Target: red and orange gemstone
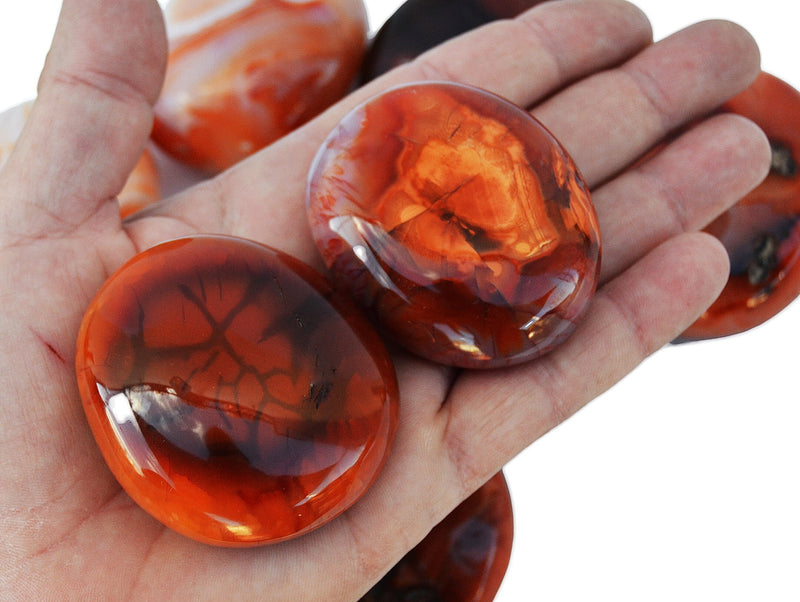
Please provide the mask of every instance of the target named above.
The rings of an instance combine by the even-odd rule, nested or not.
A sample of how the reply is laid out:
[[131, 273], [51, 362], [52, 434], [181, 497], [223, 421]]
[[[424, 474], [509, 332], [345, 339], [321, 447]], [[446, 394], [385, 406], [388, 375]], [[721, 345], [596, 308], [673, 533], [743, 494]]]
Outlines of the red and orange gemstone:
[[397, 389], [393, 368], [382, 342], [349, 301], [334, 294], [321, 276], [295, 259], [256, 243], [227, 237], [201, 236], [163, 243], [133, 258], [104, 284], [84, 317], [78, 340], [77, 374], [87, 420], [109, 467], [128, 494], [148, 512], [174, 530], [201, 541], [224, 546], [249, 546], [293, 538], [326, 523], [354, 503], [374, 480], [389, 451], [396, 425]]
[[364, 103], [344, 118], [321, 147], [310, 174], [307, 203], [312, 232], [336, 282], [351, 293], [393, 339], [419, 355], [442, 363], [471, 368], [506, 366], [538, 357], [563, 341], [573, 331], [595, 289], [599, 267], [599, 230], [589, 192], [571, 159], [554, 137], [525, 111], [488, 92], [457, 84], [427, 82], [396, 88]]
[[296, 128], [341, 98], [347, 91], [359, 68], [366, 44], [367, 18], [362, 0], [172, 0], [165, 11], [170, 43], [167, 73], [161, 96], [156, 105], [153, 137], [162, 148], [184, 163], [212, 173], [221, 171]]
[[727, 284], [717, 300], [682, 336], [681, 340], [706, 339], [740, 333], [763, 323], [788, 306], [800, 293], [800, 158], [800, 93], [784, 81], [763, 72], [748, 89], [727, 103], [722, 110], [747, 117], [760, 126], [769, 139], [772, 149], [772, 166], [769, 174], [759, 186], [705, 229], [720, 239], [727, 248], [731, 262], [731, 273]]
[[505, 576], [510, 558], [513, 536], [513, 518], [511, 498], [502, 472], [497, 474], [454, 510], [438, 525], [362, 598], [360, 602], [492, 602]]

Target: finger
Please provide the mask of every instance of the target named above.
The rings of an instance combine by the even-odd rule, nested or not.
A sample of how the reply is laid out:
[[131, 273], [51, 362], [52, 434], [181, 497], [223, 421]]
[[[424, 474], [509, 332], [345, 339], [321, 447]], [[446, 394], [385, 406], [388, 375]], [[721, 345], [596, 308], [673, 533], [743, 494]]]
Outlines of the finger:
[[593, 195], [603, 236], [603, 254], [601, 282], [613, 278], [633, 263], [636, 259], [667, 239], [681, 233], [702, 229], [761, 182], [768, 172], [770, 163], [770, 146], [763, 132], [751, 122], [735, 115], [720, 115], [702, 123], [675, 140], [652, 158], [598, 189]]
[[508, 371], [465, 373], [456, 383], [442, 411], [444, 456], [450, 460], [454, 468], [454, 487], [460, 483], [468, 490], [477, 486], [533, 441], [566, 419], [621, 379], [649, 355], [676, 337], [715, 299], [727, 279], [728, 263], [726, 251], [717, 240], [703, 233], [691, 233], [674, 238], [660, 246], [598, 292], [585, 319], [580, 323], [574, 335], [555, 351], [537, 361]]
[[92, 216], [103, 202], [110, 200], [119, 192], [141, 152], [152, 125], [152, 104], [157, 96], [165, 66], [166, 44], [160, 8], [155, 0], [65, 0], [52, 46], [40, 79], [39, 94], [31, 115], [5, 170], [4, 212], [11, 217], [3, 223], [13, 224], [15, 235], [32, 237], [73, 230]]
[[[617, 64], [651, 42], [649, 23], [638, 8], [621, 1], [561, 0], [537, 7], [516, 21], [500, 21], [465, 35], [429, 52], [417, 61], [379, 78], [300, 130], [273, 145], [214, 180], [140, 216], [166, 218], [146, 223], [136, 221], [130, 225], [130, 232], [140, 247], [150, 246], [166, 237], [201, 231], [225, 232], [256, 239], [281, 248], [308, 261], [318, 261], [309, 234], [297, 224], [305, 224], [304, 197], [307, 172], [317, 149], [342, 116], [360, 101], [393, 85], [430, 78], [446, 78], [483, 87], [526, 106], [582, 75]], [[300, 232], [297, 236], [287, 237], [286, 232]]]
[[675, 128], [710, 112], [748, 86], [759, 73], [760, 56], [756, 44], [748, 32], [733, 23], [714, 21], [694, 25], [646, 49], [618, 69], [603, 72], [581, 81], [553, 97], [536, 109], [533, 114], [548, 127], [571, 154], [592, 188], [629, 164]]
[[[420, 80], [437, 80], [456, 81], [493, 91], [521, 107], [529, 107], [569, 83], [595, 71], [615, 66], [652, 43], [652, 29], [644, 13], [632, 4], [618, 0], [606, 0], [602, 2], [579, 0], [562, 0], [541, 4], [511, 21], [495, 22], [482, 28], [479, 38], [472, 33], [452, 40], [429, 52], [387, 76], [380, 86]], [[364, 94], [369, 95], [375, 92], [368, 87]]]
[[[427, 532], [428, 527], [442, 519], [450, 510], [524, 448], [623, 377], [641, 361], [684, 329], [717, 295], [727, 275], [727, 257], [720, 244], [704, 234], [690, 234], [665, 243], [600, 292], [586, 319], [568, 342], [546, 358], [509, 370], [462, 373], [434, 419], [416, 421], [407, 414], [400, 428], [407, 430], [399, 439], [379, 480], [361, 501], [342, 516], [343, 520], [331, 526], [331, 534], [345, 536], [334, 530], [345, 526], [350, 535], [346, 540], [358, 548], [359, 565], [355, 568], [363, 580], [375, 579]], [[393, 530], [381, 529], [378, 523], [390, 514], [397, 519]], [[396, 482], [407, 482], [406, 488], [391, 487]], [[395, 508], [406, 508], [406, 513], [396, 514]]]

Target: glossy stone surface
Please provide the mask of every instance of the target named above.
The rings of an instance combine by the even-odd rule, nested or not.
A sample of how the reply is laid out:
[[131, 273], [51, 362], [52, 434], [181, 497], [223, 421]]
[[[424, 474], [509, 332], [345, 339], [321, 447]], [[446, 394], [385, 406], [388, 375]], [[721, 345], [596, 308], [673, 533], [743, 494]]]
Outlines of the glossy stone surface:
[[456, 84], [428, 82], [397, 88], [370, 100], [346, 116], [322, 146], [311, 169], [307, 201], [312, 233], [337, 284], [354, 296], [388, 334], [411, 351], [438, 362], [470, 368], [505, 366], [532, 359], [552, 349], [571, 333], [595, 289], [599, 264], [599, 231], [589, 193], [574, 164], [553, 136], [527, 113], [504, 100], [480, 90]]
[[510, 495], [503, 473], [498, 473], [443, 520], [378, 583], [362, 598], [360, 602], [491, 602], [498, 590], [508, 567], [513, 539], [513, 517]]
[[121, 485], [138, 504], [167, 526], [197, 540], [224, 546], [248, 546], [294, 538], [326, 523], [355, 502], [375, 478], [388, 453], [396, 426], [397, 386], [392, 365], [381, 341], [348, 300], [336, 297], [319, 274], [294, 259], [251, 241], [215, 236], [200, 236], [163, 243], [133, 258], [105, 283], [84, 317], [77, 345], [77, 376], [87, 418], [104, 458]]
[[773, 151], [772, 169], [763, 183], [705, 229], [716, 236], [726, 245], [731, 261], [731, 272], [729, 281], [718, 299], [682, 336], [680, 340], [695, 340], [726, 336], [748, 330], [768, 320], [789, 305], [800, 293], [800, 151], [800, 93], [782, 80], [763, 72], [750, 88], [725, 105], [722, 110], [744, 116], [755, 122], [768, 135]]
[[366, 82], [393, 68], [410, 61], [423, 52], [447, 40], [494, 20], [514, 17], [544, 0], [407, 0], [384, 24], [372, 40], [360, 72], [360, 82]]
[[209, 172], [221, 171], [296, 128], [343, 96], [353, 81], [363, 57], [366, 42], [367, 20], [362, 0], [209, 0], [199, 3], [194, 0], [173, 0], [164, 11], [171, 43], [165, 84], [155, 108], [156, 116], [153, 137], [162, 148], [184, 163]]
[[[131, 173], [123, 188], [118, 195], [121, 217], [127, 217], [139, 210], [160, 200], [161, 196], [161, 175], [158, 166], [150, 149], [146, 148]], [[0, 169], [5, 164], [14, 148], [33, 107], [34, 101], [30, 100], [10, 108], [0, 114]]]

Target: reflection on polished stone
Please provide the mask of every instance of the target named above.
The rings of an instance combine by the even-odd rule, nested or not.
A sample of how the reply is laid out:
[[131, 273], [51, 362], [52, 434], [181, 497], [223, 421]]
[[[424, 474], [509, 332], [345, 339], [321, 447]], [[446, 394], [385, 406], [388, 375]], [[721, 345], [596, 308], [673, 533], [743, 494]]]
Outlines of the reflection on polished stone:
[[399, 87], [368, 101], [345, 117], [323, 145], [310, 171], [307, 203], [312, 232], [337, 285], [351, 293], [395, 341], [421, 356], [447, 364], [470, 368], [499, 367], [534, 359], [562, 342], [574, 329], [596, 287], [600, 250], [598, 225], [587, 187], [569, 156], [551, 134], [525, 111], [485, 91], [457, 84], [428, 82]]
[[229, 546], [245, 546], [284, 540], [312, 530], [341, 513], [365, 492], [386, 459], [396, 426], [397, 388], [393, 368], [383, 344], [355, 307], [335, 295], [320, 276], [300, 262], [256, 243], [227, 237], [205, 236], [166, 242], [135, 257], [105, 284], [88, 310], [78, 339], [77, 373], [85, 411], [99, 447], [119, 483], [145, 510], [174, 530], [204, 542]]

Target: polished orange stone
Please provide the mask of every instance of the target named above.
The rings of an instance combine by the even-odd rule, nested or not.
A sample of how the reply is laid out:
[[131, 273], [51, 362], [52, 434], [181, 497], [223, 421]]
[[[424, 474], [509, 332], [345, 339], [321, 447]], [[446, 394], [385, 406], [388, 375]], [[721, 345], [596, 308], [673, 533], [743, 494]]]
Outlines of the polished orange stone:
[[209, 172], [221, 171], [296, 128], [335, 102], [346, 93], [359, 67], [366, 45], [367, 19], [362, 0], [314, 0], [302, 2], [283, 0], [172, 0], [165, 13], [170, 41], [170, 51], [165, 83], [155, 109], [153, 137], [162, 148], [182, 162]]
[[77, 344], [77, 376], [86, 416], [105, 460], [124, 489], [144, 509], [172, 529], [203, 542], [227, 546], [249, 546], [293, 538], [328, 522], [355, 502], [376, 477], [388, 453], [396, 427], [397, 387], [392, 364], [380, 339], [347, 299], [336, 296], [320, 276], [297, 260], [251, 241], [216, 236], [200, 236], [163, 243], [133, 258], [105, 283], [84, 317]]
[[312, 233], [337, 283], [352, 294], [396, 341], [419, 355], [442, 363], [471, 368], [504, 366], [532, 359], [554, 348], [573, 331], [595, 289], [599, 267], [599, 229], [588, 190], [570, 157], [552, 135], [526, 112], [498, 97], [472, 87], [442, 82], [414, 84], [397, 88], [370, 100], [347, 115], [322, 146], [311, 169], [307, 201]]
[[364, 602], [491, 602], [498, 591], [506, 572], [510, 558], [513, 536], [513, 516], [511, 498], [503, 472], [497, 474], [455, 509], [439, 524], [360, 600]]
[[766, 322], [793, 302], [800, 293], [800, 167], [800, 93], [787, 83], [767, 73], [762, 73], [748, 89], [724, 105], [723, 111], [739, 114], [755, 122], [765, 133], [770, 141], [773, 159], [770, 173], [760, 185], [705, 229], [719, 238], [727, 248], [731, 263], [730, 277], [720, 296], [682, 336], [680, 340], [696, 340], [726, 336], [742, 332]]

